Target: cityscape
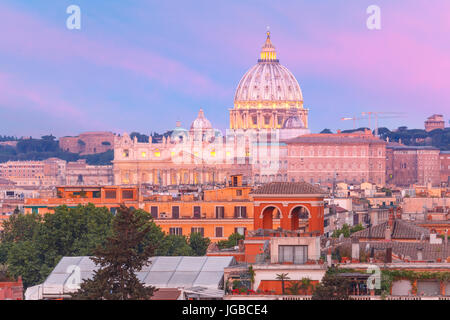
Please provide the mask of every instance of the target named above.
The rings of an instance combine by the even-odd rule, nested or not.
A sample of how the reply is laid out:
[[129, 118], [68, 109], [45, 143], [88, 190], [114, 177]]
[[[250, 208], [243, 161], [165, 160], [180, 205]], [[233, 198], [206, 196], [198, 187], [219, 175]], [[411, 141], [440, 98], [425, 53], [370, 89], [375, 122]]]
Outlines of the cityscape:
[[[442, 98], [443, 107], [426, 106], [418, 128], [413, 104], [397, 108], [393, 106], [345, 107], [342, 102], [336, 102], [336, 110], [318, 111], [320, 104], [309, 105], [308, 92], [301, 83], [312, 73], [287, 68], [308, 53], [300, 51], [289, 52], [293, 47], [282, 48], [287, 39], [274, 19], [268, 19], [272, 24], [252, 33], [252, 43], [260, 43], [250, 50], [254, 60], [239, 70], [241, 76], [232, 81], [234, 95], [227, 97], [233, 106], [198, 107], [204, 100], [182, 111], [169, 105], [147, 106], [149, 114], [135, 114], [137, 129], [128, 120], [133, 108], [114, 106], [105, 118], [80, 116], [90, 129], [83, 124], [73, 135], [78, 119], [70, 110], [53, 109], [68, 118], [67, 129], [47, 126], [46, 111], [41, 114], [45, 132], [25, 114], [20, 128], [13, 130], [6, 115], [0, 118], [4, 125], [0, 137], [0, 300], [223, 300], [227, 302], [258, 301], [347, 300], [450, 300], [450, 131], [447, 102]], [[78, 5], [64, 3], [65, 32], [85, 32], [83, 1]], [[367, 33], [382, 32], [387, 27], [378, 20], [389, 7], [373, 5], [362, 9], [361, 14]], [[12, 84], [6, 82], [8, 69], [0, 63], [0, 107], [2, 115], [8, 113], [7, 102], [14, 108]], [[190, 304], [181, 315], [241, 314], [239, 309], [197, 309]], [[194, 78], [186, 89], [190, 92], [203, 85], [202, 91], [214, 91], [214, 85]], [[4, 15], [21, 16], [12, 2], [1, 6]], [[255, 305], [246, 313], [267, 315], [267, 306]], [[112, 117], [124, 120], [123, 127], [103, 125]], [[240, 57], [240, 46], [222, 48]], [[142, 130], [139, 120], [147, 116], [147, 131]], [[355, 89], [355, 96], [364, 101], [364, 95]], [[207, 54], [216, 55], [214, 44]], [[424, 95], [433, 92], [424, 87]], [[124, 90], [134, 90], [124, 83]], [[443, 86], [448, 100], [449, 90]], [[156, 100], [166, 99], [163, 93]]]

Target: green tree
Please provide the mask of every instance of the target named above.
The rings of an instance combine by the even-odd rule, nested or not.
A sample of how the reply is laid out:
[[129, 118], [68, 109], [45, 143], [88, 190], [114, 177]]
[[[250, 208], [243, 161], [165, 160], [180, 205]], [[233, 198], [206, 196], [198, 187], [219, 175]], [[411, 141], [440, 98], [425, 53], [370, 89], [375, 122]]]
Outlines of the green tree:
[[312, 298], [314, 300], [349, 300], [348, 291], [350, 283], [346, 278], [340, 277], [338, 273], [334, 269], [330, 268], [322, 279], [321, 283], [317, 285], [313, 293]]
[[285, 292], [285, 281], [290, 279], [290, 276], [289, 278], [288, 273], [282, 273], [280, 274], [276, 274], [276, 280], [280, 280], [282, 285], [282, 293], [284, 296]]
[[218, 242], [217, 244], [220, 249], [229, 248], [231, 248], [238, 245], [239, 241], [245, 239], [245, 236], [238, 233], [234, 233], [230, 235], [227, 240], [223, 240], [219, 241]]
[[28, 287], [40, 282], [42, 279], [42, 271], [41, 264], [42, 264], [36, 244], [29, 240], [13, 243], [9, 251], [7, 262], [8, 269], [8, 273], [15, 278], [22, 276], [22, 279], [24, 287]]
[[15, 277], [22, 275], [25, 287], [37, 284], [43, 281], [63, 256], [71, 256], [92, 255], [98, 245], [104, 243], [111, 230], [112, 215], [107, 208], [98, 208], [93, 205], [70, 208], [63, 206], [56, 208], [54, 213], [49, 213], [42, 217], [36, 214], [24, 214], [12, 215], [4, 224], [5, 229], [1, 235], [0, 250], [0, 260], [7, 263], [9, 269]]
[[194, 256], [194, 251], [188, 243], [186, 236], [180, 235], [166, 235], [160, 245], [161, 246], [159, 249], [160, 255], [169, 256]]
[[149, 263], [148, 259], [152, 255], [154, 250], [153, 246], [141, 247], [146, 234], [150, 231], [151, 227], [149, 223], [142, 220], [139, 214], [135, 214], [134, 210], [121, 205], [117, 214], [114, 218], [112, 226], [113, 230], [112, 236], [107, 239], [106, 243], [95, 250], [95, 256], [91, 258], [99, 268], [94, 274], [93, 279], [87, 279], [81, 284], [78, 292], [74, 295], [74, 299], [89, 300], [140, 300], [149, 299], [153, 294], [155, 288], [151, 286], [147, 287], [137, 279], [136, 273]]
[[206, 252], [208, 247], [211, 242], [209, 238], [207, 238], [203, 237], [201, 233], [197, 233], [195, 232], [190, 234], [189, 239], [189, 246], [192, 248], [194, 255], [198, 256], [202, 256], [206, 255]]
[[306, 295], [308, 291], [311, 286], [311, 279], [307, 277], [305, 277], [301, 279], [301, 283], [300, 285], [301, 289], [305, 292]]
[[3, 222], [3, 231], [0, 235], [0, 239], [2, 243], [10, 242], [14, 242], [30, 240], [34, 240], [38, 234], [41, 223], [42, 218], [37, 214], [14, 214], [9, 217], [9, 219]]
[[302, 289], [301, 284], [301, 283], [297, 281], [292, 281], [294, 282], [290, 282], [290, 286], [286, 288], [288, 294], [293, 295], [299, 295]]

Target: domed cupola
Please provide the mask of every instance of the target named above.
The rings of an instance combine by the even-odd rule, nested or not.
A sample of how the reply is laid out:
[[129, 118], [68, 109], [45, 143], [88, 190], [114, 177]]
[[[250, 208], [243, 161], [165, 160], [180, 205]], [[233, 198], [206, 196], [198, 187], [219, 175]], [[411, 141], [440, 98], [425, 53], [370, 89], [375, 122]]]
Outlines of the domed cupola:
[[190, 130], [190, 136], [192, 137], [193, 141], [207, 141], [211, 142], [213, 141], [215, 136], [215, 132], [210, 122], [204, 115], [204, 113], [202, 109], [200, 109], [197, 118], [192, 122]]
[[297, 116], [290, 116], [285, 122], [283, 128], [284, 129], [296, 129], [305, 128], [303, 121]]
[[182, 142], [186, 142], [189, 138], [189, 133], [186, 129], [181, 127], [181, 122], [179, 121], [176, 122], [176, 127], [172, 130], [171, 139], [171, 141], [178, 143]]
[[212, 126], [210, 122], [204, 115], [204, 113], [202, 109], [200, 109], [197, 118], [192, 122], [191, 126], [191, 130], [201, 130], [212, 129]]
[[234, 108], [230, 110], [230, 129], [281, 129], [287, 118], [292, 115], [297, 115], [301, 120], [304, 126], [307, 127], [307, 116], [308, 110], [303, 108], [303, 94], [298, 82], [292, 73], [284, 66], [280, 64], [275, 47], [271, 41], [271, 35], [268, 31], [266, 40], [262, 48], [257, 64], [247, 71], [240, 81], [236, 90], [234, 100]]

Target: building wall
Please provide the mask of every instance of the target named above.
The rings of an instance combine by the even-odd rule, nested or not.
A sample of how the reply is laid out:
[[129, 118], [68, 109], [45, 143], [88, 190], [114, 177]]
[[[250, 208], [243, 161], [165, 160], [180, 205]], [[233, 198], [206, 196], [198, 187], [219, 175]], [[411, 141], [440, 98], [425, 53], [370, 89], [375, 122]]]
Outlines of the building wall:
[[0, 178], [8, 179], [14, 182], [19, 186], [52, 186], [64, 183], [64, 177], [66, 161], [55, 158], [51, 158], [43, 161], [10, 161], [0, 164]]
[[445, 122], [442, 115], [436, 115], [436, 114], [427, 118], [427, 119], [425, 122], [425, 130], [428, 132], [437, 129], [444, 129], [445, 127]]
[[81, 159], [76, 162], [68, 162], [66, 166], [65, 181], [65, 185], [112, 185], [114, 180], [113, 171], [113, 165], [88, 165], [85, 159]]
[[[369, 137], [364, 141], [348, 135], [336, 134], [310, 135], [312, 139], [308, 140], [302, 139], [287, 142], [288, 148], [287, 156], [288, 166], [287, 173], [289, 181], [305, 181], [309, 183], [329, 184], [333, 182], [335, 173], [337, 173], [336, 181], [341, 181], [349, 183], [358, 184], [365, 182], [370, 182], [379, 185], [385, 185], [386, 155], [385, 145], [382, 141], [373, 139]], [[318, 142], [314, 142], [314, 138], [318, 138]], [[331, 141], [326, 142], [327, 138]]]
[[429, 183], [433, 185], [439, 185], [441, 179], [440, 174], [439, 149], [427, 147], [412, 147], [402, 146], [400, 147], [388, 147], [387, 157], [386, 182], [397, 186], [410, 186], [414, 184], [418, 184], [425, 185]]
[[[85, 154], [89, 154], [102, 153], [107, 151], [113, 149], [114, 141], [114, 134], [110, 132], [87, 132], [75, 137], [61, 137], [59, 140], [59, 145], [62, 150], [74, 153]], [[110, 144], [102, 144], [105, 142]]]
[[440, 160], [440, 179], [441, 183], [444, 183], [448, 185], [446, 186], [450, 186], [450, 152], [448, 151], [441, 151], [439, 156]]

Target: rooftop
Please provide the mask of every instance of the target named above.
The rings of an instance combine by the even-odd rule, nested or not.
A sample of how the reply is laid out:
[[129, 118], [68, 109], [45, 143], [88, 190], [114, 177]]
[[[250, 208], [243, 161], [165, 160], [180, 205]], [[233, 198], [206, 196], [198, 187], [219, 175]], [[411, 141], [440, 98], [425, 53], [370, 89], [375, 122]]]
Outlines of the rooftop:
[[[412, 223], [402, 220], [397, 219], [393, 221], [391, 233], [391, 240], [402, 239], [420, 240], [423, 235], [424, 238], [429, 237], [430, 233], [428, 229], [420, 227]], [[365, 238], [380, 239], [384, 239], [386, 234], [386, 230], [390, 222], [388, 221], [382, 223], [363, 230], [357, 232], [352, 235], [352, 238]]]
[[278, 194], [289, 195], [312, 194], [326, 194], [321, 189], [310, 184], [305, 182], [272, 182], [261, 186], [257, 188], [250, 193], [253, 195], [266, 195], [271, 194], [275, 195]]

